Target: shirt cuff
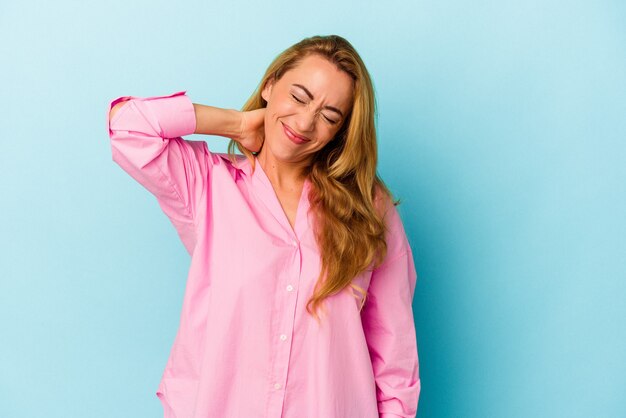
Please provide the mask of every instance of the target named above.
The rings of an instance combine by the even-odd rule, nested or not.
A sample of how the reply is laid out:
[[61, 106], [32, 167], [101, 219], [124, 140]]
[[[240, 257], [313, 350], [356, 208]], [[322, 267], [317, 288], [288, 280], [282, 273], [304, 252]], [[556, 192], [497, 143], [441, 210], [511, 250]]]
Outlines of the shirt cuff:
[[[195, 109], [185, 90], [164, 96], [141, 97], [129, 96], [120, 97], [111, 102], [109, 109], [119, 102], [132, 99], [143, 102], [149, 111], [150, 115], [146, 115], [152, 121], [158, 124], [159, 136], [163, 138], [173, 138], [193, 134], [195, 133], [196, 123]], [[110, 122], [113, 123], [121, 112], [119, 110]]]

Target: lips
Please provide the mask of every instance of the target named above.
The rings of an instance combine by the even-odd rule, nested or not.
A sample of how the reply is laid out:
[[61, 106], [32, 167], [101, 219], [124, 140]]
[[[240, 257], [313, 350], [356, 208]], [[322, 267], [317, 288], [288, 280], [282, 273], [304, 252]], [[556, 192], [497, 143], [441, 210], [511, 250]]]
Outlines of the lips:
[[287, 137], [293, 142], [297, 144], [302, 144], [310, 141], [308, 138], [295, 134], [287, 125], [283, 123], [283, 129]]

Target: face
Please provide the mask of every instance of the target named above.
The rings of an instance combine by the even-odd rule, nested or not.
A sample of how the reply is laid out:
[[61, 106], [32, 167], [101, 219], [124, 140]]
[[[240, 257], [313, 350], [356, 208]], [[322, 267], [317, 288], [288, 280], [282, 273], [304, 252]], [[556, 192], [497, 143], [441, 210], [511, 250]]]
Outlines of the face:
[[353, 81], [349, 74], [339, 69], [336, 65], [319, 55], [309, 55], [296, 67], [283, 74], [280, 80], [266, 85], [262, 92], [262, 96], [267, 102], [265, 117], [265, 140], [262, 152], [270, 152], [274, 158], [285, 162], [300, 163], [307, 163], [313, 155], [333, 139], [343, 125], [352, 105]]

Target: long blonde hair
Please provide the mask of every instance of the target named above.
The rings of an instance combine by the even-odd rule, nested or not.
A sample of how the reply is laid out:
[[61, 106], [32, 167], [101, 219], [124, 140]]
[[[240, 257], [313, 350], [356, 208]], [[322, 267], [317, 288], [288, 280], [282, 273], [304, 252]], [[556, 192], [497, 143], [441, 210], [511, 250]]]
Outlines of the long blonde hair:
[[[362, 299], [359, 310], [363, 307], [367, 295], [365, 290], [351, 282], [362, 271], [375, 268], [381, 264], [387, 252], [385, 237], [386, 228], [382, 209], [387, 205], [377, 205], [387, 197], [395, 206], [401, 202], [393, 200], [393, 195], [377, 174], [376, 105], [373, 85], [369, 74], [359, 54], [347, 40], [337, 35], [308, 37], [290, 47], [278, 55], [269, 66], [257, 88], [241, 110], [248, 111], [266, 107], [267, 103], [260, 94], [269, 80], [277, 81], [304, 58], [311, 54], [318, 54], [324, 57], [351, 76], [354, 81], [354, 95], [351, 109], [335, 138], [313, 156], [311, 165], [307, 168], [306, 173], [311, 181], [309, 199], [316, 218], [317, 229], [315, 235], [321, 255], [321, 271], [312, 296], [305, 307], [319, 321], [317, 311], [324, 299], [337, 293], [349, 286], [361, 293]], [[251, 161], [254, 170], [254, 154], [232, 139], [228, 145], [229, 159], [236, 164], [235, 147]]]

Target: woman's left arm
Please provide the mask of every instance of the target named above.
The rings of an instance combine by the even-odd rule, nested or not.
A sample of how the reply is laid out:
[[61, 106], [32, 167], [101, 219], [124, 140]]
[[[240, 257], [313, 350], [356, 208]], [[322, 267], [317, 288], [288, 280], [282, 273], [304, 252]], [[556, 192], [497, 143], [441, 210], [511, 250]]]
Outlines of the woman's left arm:
[[412, 303], [417, 277], [412, 252], [403, 229], [397, 210], [393, 206], [390, 218], [390, 230], [395, 232], [390, 233], [388, 240], [389, 255], [380, 267], [373, 271], [365, 304], [361, 313], [362, 322], [372, 363], [376, 385], [376, 393], [380, 418], [412, 418], [416, 417], [420, 388], [419, 368], [416, 335]]

